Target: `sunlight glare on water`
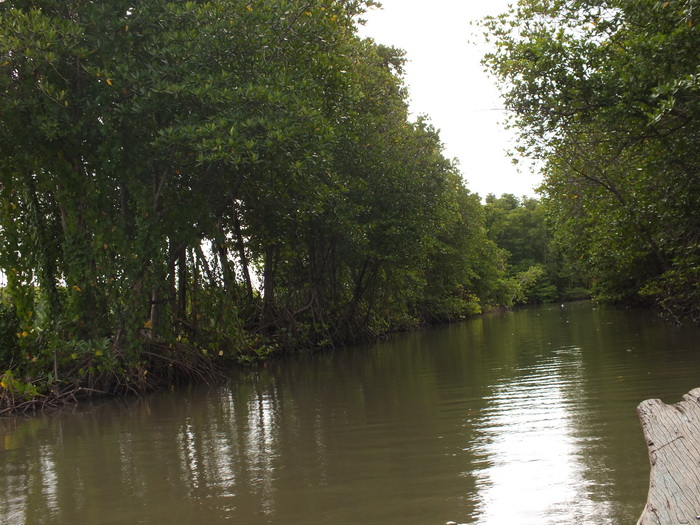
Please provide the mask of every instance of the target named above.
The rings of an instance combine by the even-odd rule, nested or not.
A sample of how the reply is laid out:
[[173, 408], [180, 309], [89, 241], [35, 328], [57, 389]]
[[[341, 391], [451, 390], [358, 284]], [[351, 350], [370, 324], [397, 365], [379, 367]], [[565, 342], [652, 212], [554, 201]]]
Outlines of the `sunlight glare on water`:
[[576, 455], [575, 418], [576, 406], [564, 388], [579, 381], [577, 355], [582, 349], [571, 348], [563, 355], [555, 356], [548, 365], [532, 370], [520, 370], [521, 377], [515, 381], [507, 381], [495, 386], [494, 395], [488, 396], [482, 424], [474, 437], [478, 457], [491, 458], [489, 467], [480, 471], [477, 476], [480, 488], [477, 510], [479, 523], [488, 524], [505, 523], [517, 514], [520, 523], [543, 523], [543, 514], [561, 520], [573, 518], [571, 511], [586, 495], [579, 492], [585, 488], [580, 478], [583, 468]]

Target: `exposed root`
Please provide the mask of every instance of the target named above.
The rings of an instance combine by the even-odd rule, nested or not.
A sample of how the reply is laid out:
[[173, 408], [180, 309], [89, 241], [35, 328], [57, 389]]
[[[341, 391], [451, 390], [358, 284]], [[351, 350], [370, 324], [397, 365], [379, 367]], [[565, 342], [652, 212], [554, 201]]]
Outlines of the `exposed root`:
[[[191, 383], [215, 384], [225, 381], [226, 377], [223, 373], [224, 363], [210, 356], [206, 350], [189, 345], [149, 341], [147, 348], [139, 352], [139, 359], [131, 364], [124, 359], [120, 359], [117, 366], [96, 372], [88, 363], [65, 372], [62, 381], [52, 383], [37, 381], [20, 381], [9, 373], [8, 379], [0, 389], [0, 416], [25, 415], [55, 410], [65, 406], [75, 404], [81, 399], [99, 396], [115, 396], [129, 394], [140, 395], [170, 386]], [[78, 373], [87, 369], [88, 373]]]

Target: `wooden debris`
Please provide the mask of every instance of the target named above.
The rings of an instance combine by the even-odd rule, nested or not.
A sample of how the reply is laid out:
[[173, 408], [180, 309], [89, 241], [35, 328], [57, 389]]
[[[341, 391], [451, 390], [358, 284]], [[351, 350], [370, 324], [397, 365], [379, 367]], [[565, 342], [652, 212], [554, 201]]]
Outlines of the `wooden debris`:
[[637, 525], [659, 525], [700, 524], [700, 388], [696, 388], [684, 396], [684, 400], [674, 405], [667, 405], [657, 399], [642, 401], [637, 410], [648, 447], [651, 466], [649, 494], [646, 505]]

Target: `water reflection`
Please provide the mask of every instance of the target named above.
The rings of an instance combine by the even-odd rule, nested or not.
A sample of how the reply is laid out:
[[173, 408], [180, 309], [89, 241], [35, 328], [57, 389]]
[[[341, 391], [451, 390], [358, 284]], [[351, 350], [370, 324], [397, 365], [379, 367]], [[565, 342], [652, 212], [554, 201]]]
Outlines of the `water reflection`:
[[696, 385], [695, 371], [700, 363], [695, 332], [678, 331], [627, 312], [595, 310], [589, 304], [567, 309], [536, 309], [479, 318], [467, 323], [408, 334], [382, 344], [269, 364], [259, 369], [233, 374], [230, 385], [214, 389], [198, 389], [89, 406], [37, 420], [0, 420], [0, 524], [107, 523], [325, 523], [440, 524], [449, 521], [487, 525], [515, 521], [521, 524], [613, 524], [634, 522], [646, 497], [648, 468], [643, 441], [634, 410], [640, 399], [683, 393]]
[[561, 348], [552, 358], [543, 363], [516, 371], [516, 377], [497, 383], [492, 395], [488, 397], [481, 424], [475, 436], [475, 448], [479, 457], [492, 458], [489, 468], [481, 470], [478, 476], [480, 489], [478, 511], [479, 523], [490, 524], [505, 523], [517, 514], [519, 523], [580, 523], [572, 513], [572, 508], [580, 513], [580, 503], [587, 499], [581, 473], [584, 469], [577, 454], [575, 415], [577, 408], [563, 386], [581, 382], [581, 348]]

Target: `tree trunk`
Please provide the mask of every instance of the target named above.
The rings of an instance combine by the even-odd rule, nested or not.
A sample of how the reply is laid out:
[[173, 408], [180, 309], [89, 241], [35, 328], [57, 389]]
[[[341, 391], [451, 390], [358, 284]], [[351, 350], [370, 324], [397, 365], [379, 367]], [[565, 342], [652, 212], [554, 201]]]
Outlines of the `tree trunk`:
[[159, 329], [161, 320], [162, 310], [162, 306], [159, 291], [157, 286], [153, 286], [151, 290], [150, 303], [151, 301], [150, 318], [150, 330], [148, 333], [148, 337], [151, 338], [155, 332]]
[[168, 272], [167, 270], [168, 301], [170, 308], [171, 316], [177, 317], [177, 305], [178, 307], [177, 293], [176, 263], [178, 259], [178, 253], [171, 239], [169, 242]]
[[218, 252], [219, 264], [221, 268], [225, 293], [232, 301], [238, 297], [237, 289], [234, 271], [232, 269], [228, 257], [228, 251], [226, 245], [222, 242], [214, 243], [213, 249], [215, 247]]
[[270, 325], [274, 319], [275, 291], [275, 283], [276, 261], [279, 250], [275, 245], [266, 246], [265, 253], [263, 276], [263, 304], [262, 321], [265, 326]]
[[26, 190], [31, 204], [30, 211], [30, 221], [33, 225], [38, 242], [36, 242], [38, 269], [39, 288], [46, 300], [48, 317], [55, 320], [60, 316], [61, 308], [61, 300], [56, 285], [57, 264], [55, 254], [49, 254], [49, 248], [54, 242], [48, 236], [48, 228], [45, 221], [46, 212], [42, 210], [37, 193], [36, 185], [30, 173], [26, 172], [25, 177]]
[[199, 330], [199, 314], [198, 301], [200, 289], [200, 283], [199, 262], [192, 251], [190, 255], [192, 262], [192, 291], [190, 296], [191, 312], [191, 319], [194, 324], [196, 330]]
[[245, 250], [245, 244], [242, 231], [237, 203], [233, 200], [233, 216], [236, 241], [236, 245], [239, 257], [243, 277], [246, 289], [247, 300], [252, 303], [253, 297], [253, 291], [248, 262]]
[[176, 316], [182, 320], [187, 320], [187, 287], [188, 283], [187, 266], [187, 259], [186, 246], [182, 245], [179, 250], [178, 257], [178, 286], [177, 307]]
[[683, 396], [685, 400], [673, 405], [667, 405], [657, 399], [648, 400], [641, 403], [637, 410], [648, 446], [651, 466], [650, 486], [646, 505], [637, 525], [671, 525], [689, 523], [700, 523], [700, 387]]

